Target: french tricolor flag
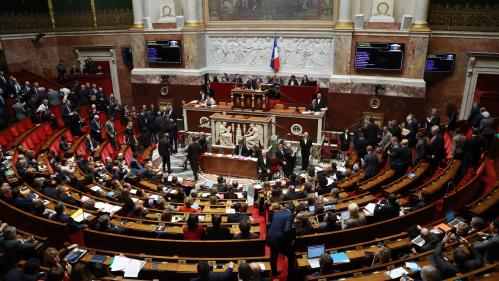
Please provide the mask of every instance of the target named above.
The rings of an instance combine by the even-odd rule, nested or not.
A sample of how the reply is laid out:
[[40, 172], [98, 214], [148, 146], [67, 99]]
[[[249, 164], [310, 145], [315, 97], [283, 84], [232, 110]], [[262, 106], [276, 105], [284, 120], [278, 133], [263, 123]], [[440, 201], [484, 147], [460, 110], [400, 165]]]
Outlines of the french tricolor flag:
[[277, 37], [275, 36], [274, 38], [274, 42], [272, 55], [271, 59], [270, 66], [274, 71], [274, 72], [278, 72], [280, 65], [279, 54], [278, 50]]

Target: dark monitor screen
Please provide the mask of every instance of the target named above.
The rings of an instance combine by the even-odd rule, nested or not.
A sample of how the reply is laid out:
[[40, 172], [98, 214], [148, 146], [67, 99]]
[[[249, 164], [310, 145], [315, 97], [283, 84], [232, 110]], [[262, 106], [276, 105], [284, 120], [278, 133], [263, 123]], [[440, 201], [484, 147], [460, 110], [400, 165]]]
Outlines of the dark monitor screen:
[[456, 55], [454, 54], [429, 54], [427, 57], [425, 67], [425, 71], [428, 72], [451, 72], [453, 71]]
[[355, 68], [361, 70], [386, 70], [401, 71], [403, 66], [403, 61], [405, 45], [401, 43], [389, 43], [367, 42], [358, 42], [356, 47], [355, 60]]
[[181, 49], [181, 41], [177, 40], [160, 41], [150, 40], [146, 41], [147, 61], [150, 63], [159, 63], [176, 64], [181, 63], [181, 56], [182, 58]]

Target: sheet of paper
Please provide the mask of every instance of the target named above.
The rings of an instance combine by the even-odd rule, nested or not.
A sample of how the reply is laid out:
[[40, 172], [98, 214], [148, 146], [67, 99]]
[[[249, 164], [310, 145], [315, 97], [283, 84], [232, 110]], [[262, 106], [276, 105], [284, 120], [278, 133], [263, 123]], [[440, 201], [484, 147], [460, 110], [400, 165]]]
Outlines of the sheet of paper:
[[392, 270], [388, 271], [385, 272], [386, 276], [387, 275], [392, 279], [397, 279], [404, 275], [404, 274], [408, 274], [408, 273], [403, 267], [399, 267]]
[[127, 265], [124, 271], [124, 277], [129, 278], [137, 278], [140, 271], [145, 264], [145, 261], [135, 260], [137, 259], [131, 259], [129, 263]]
[[365, 206], [365, 213], [369, 216], [373, 216], [374, 214], [374, 210], [376, 206], [376, 204], [372, 203], [370, 203]]
[[115, 256], [113, 260], [113, 262], [111, 266], [111, 271], [121, 271], [125, 270], [126, 267], [129, 262], [130, 259], [126, 257], [120, 256]]
[[259, 265], [262, 271], [265, 271], [266, 270], [265, 265], [264, 263], [259, 263]]

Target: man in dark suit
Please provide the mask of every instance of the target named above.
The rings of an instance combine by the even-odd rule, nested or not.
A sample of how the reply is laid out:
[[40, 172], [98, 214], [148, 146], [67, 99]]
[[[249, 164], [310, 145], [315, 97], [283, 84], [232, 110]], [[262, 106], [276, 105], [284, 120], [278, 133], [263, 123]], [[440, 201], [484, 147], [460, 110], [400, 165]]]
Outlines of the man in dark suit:
[[213, 87], [211, 87], [211, 85], [210, 81], [207, 81], [205, 87], [205, 94], [214, 98], [215, 92]]
[[[40, 273], [39, 274], [40, 260], [35, 258], [31, 258], [26, 261], [22, 270], [17, 268], [13, 268], [6, 273], [1, 280], [4, 281], [26, 281], [49, 280], [55, 280], [53, 279], [49, 279], [47, 276], [46, 279], [43, 278], [44, 274]], [[61, 277], [64, 277], [63, 273]]]
[[227, 192], [228, 187], [227, 186], [223, 177], [224, 176], [218, 176], [217, 179], [217, 184], [213, 185], [215, 186], [212, 186], [216, 188], [218, 192]]
[[243, 82], [242, 78], [238, 75], [240, 74], [236, 74], [235, 78], [232, 80], [232, 82], [238, 84], [242, 84]]
[[292, 150], [291, 145], [289, 142], [284, 150], [284, 158], [286, 163], [283, 168], [285, 176], [288, 177], [293, 171], [295, 166], [296, 158], [296, 153]]
[[443, 136], [439, 133], [439, 126], [436, 125], [431, 128], [431, 132], [432, 136], [430, 142], [429, 150], [430, 164], [430, 171], [431, 171], [435, 172], [439, 165], [442, 159], [444, 159], [445, 155], [445, 151], [444, 142]]
[[484, 138], [478, 134], [478, 129], [473, 127], [473, 134], [471, 138], [464, 141], [463, 150], [463, 160], [460, 171], [460, 177], [464, 176], [468, 168], [478, 166], [480, 161], [481, 155], [486, 148], [486, 142]]
[[59, 201], [60, 202], [57, 202], [53, 210], [57, 213], [53, 215], [51, 219], [57, 221], [64, 223], [67, 223], [69, 228], [70, 232], [74, 232], [80, 230], [81, 230], [87, 226], [83, 223], [79, 223], [74, 220], [71, 216], [67, 215], [65, 211], [65, 207], [63, 202]]
[[197, 266], [197, 271], [199, 275], [199, 277], [191, 278], [190, 281], [226, 281], [231, 280], [233, 271], [233, 269], [235, 265], [233, 262], [229, 262], [228, 267], [225, 272], [221, 273], [217, 273], [211, 272], [211, 268], [209, 264], [205, 261], [200, 261]]
[[238, 143], [235, 147], [233, 154], [237, 156], [247, 157], [248, 155], [248, 150], [243, 140], [239, 140]]
[[281, 142], [278, 146], [278, 150], [276, 152], [276, 158], [278, 159], [279, 165], [281, 168], [285, 165], [287, 164], [285, 159], [284, 152], [284, 147], [282, 143]]
[[158, 144], [158, 148], [159, 154], [162, 158], [163, 164], [163, 171], [165, 171], [165, 167], [167, 167], [169, 175], [170, 174], [172, 173], [171, 169], [170, 154], [171, 149], [171, 145], [168, 133], [165, 133], [160, 139]]
[[473, 247], [481, 253], [484, 257], [486, 262], [492, 264], [499, 260], [499, 219], [496, 218], [493, 222], [489, 225], [490, 233], [485, 241], [481, 241], [474, 243]]
[[250, 89], [256, 89], [257, 87], [257, 83], [255, 78], [254, 80], [252, 76], [250, 76], [248, 80], [246, 82], [244, 86], [245, 88]]
[[272, 220], [267, 232], [266, 243], [270, 248], [271, 257], [270, 258], [271, 270], [273, 277], [281, 273], [277, 269], [277, 259], [280, 252], [288, 258], [288, 276], [292, 276], [295, 272], [295, 255], [291, 245], [290, 236], [294, 219], [293, 214], [288, 207], [282, 210], [278, 210], [273, 213]]
[[440, 117], [436, 108], [432, 108], [431, 111], [431, 116], [426, 119], [426, 133], [428, 137], [432, 136], [431, 132], [431, 128], [434, 126], [439, 126], [440, 124]]
[[376, 221], [382, 221], [390, 219], [399, 216], [400, 209], [400, 205], [397, 202], [396, 196], [394, 194], [390, 194], [387, 199], [383, 198], [382, 198], [378, 204], [376, 204], [374, 211], [374, 217]]
[[367, 154], [365, 155], [363, 159], [364, 161], [363, 165], [365, 169], [365, 174], [364, 179], [368, 179], [374, 176], [378, 173], [379, 169], [379, 161], [377, 157], [374, 153], [373, 151], [373, 147], [369, 145], [366, 150], [367, 150]]
[[208, 96], [204, 91], [200, 91], [200, 95], [198, 101], [201, 102], [205, 102]]
[[200, 154], [201, 148], [199, 143], [197, 137], [194, 137], [192, 143], [188, 146], [187, 153], [187, 158], [190, 163], [193, 174], [196, 181], [198, 180], [198, 170], [199, 172], [198, 158]]
[[270, 180], [272, 176], [271, 168], [270, 163], [271, 159], [266, 150], [262, 150], [262, 154], [260, 156], [257, 161], [257, 166], [258, 178], [262, 180]]
[[318, 93], [316, 99], [315, 98], [315, 103], [313, 107], [313, 111], [322, 111], [320, 110], [327, 107], [326, 101], [322, 98], [321, 93]]
[[300, 84], [296, 78], [295, 74], [294, 76], [293, 74], [290, 79], [288, 81], [288, 86], [299, 86]]
[[[409, 132], [407, 136], [407, 138], [409, 142], [409, 146], [413, 148], [416, 143], [416, 135], [419, 129], [419, 126], [415, 117], [411, 114], [409, 114], [406, 118], [407, 123], [406, 125], [406, 129], [410, 131]], [[397, 136], [393, 133], [392, 131], [392, 135]], [[399, 140], [400, 142], [400, 138], [399, 136]]]
[[415, 158], [413, 162], [413, 166], [415, 166], [426, 157], [426, 150], [427, 152], [426, 142], [424, 138], [424, 134], [422, 132], [418, 132], [416, 135], [417, 142], [415, 148]]
[[310, 155], [310, 151], [312, 146], [312, 142], [308, 137], [308, 132], [304, 132], [303, 137], [300, 141], [301, 152], [302, 158], [302, 170], [307, 170], [308, 168]]
[[18, 263], [21, 259], [29, 257], [34, 254], [34, 245], [30, 241], [24, 242], [17, 240], [16, 227], [9, 226], [4, 229], [4, 239], [0, 241], [0, 246], [4, 251], [4, 257], [3, 257], [6, 268], [11, 268], [16, 267]]
[[99, 144], [93, 139], [92, 139], [91, 135], [87, 134], [87, 138], [84, 145], [85, 145], [86, 149], [92, 153], [96, 151], [99, 147]]
[[90, 134], [94, 140], [101, 144], [102, 140], [101, 126], [99, 122], [99, 115], [94, 115], [93, 117], [91, 116], [92, 119], [90, 123]]
[[374, 148], [378, 142], [378, 136], [379, 130], [380, 130], [378, 125], [374, 123], [374, 118], [370, 117], [372, 118], [369, 118], [369, 122], [366, 129], [366, 137], [369, 145], [370, 145]]
[[71, 106], [71, 102], [70, 100], [66, 100], [66, 103], [63, 105], [62, 110], [62, 119], [66, 127], [69, 127], [71, 120], [71, 115], [73, 114], [73, 110]]
[[90, 94], [89, 83], [85, 84], [87, 85], [81, 85], [80, 91], [78, 92], [78, 96], [80, 103], [80, 105], [86, 105], [90, 104]]
[[461, 247], [456, 247], [453, 251], [454, 262], [450, 262], [448, 259], [444, 258], [443, 253], [445, 248], [447, 244], [450, 239], [450, 235], [446, 234], [441, 243], [437, 246], [434, 255], [429, 257], [432, 262], [440, 271], [442, 273], [442, 277], [446, 279], [454, 276], [459, 273], [463, 274], [464, 273], [477, 269], [483, 265], [483, 258], [479, 251], [469, 245], [468, 241], [464, 238], [460, 238], [459, 242], [461, 243]]
[[228, 240], [232, 239], [232, 235], [228, 227], [222, 226], [221, 227], [221, 222], [222, 220], [220, 214], [216, 214], [212, 216], [212, 225], [211, 227], [207, 227], [207, 240]]
[[304, 197], [303, 193], [296, 191], [296, 190], [295, 186], [290, 186], [288, 187], [288, 191], [284, 196], [284, 200], [288, 201], [289, 200], [294, 200], [299, 199]]
[[3, 70], [0, 70], [0, 87], [4, 92], [7, 91], [8, 84], [7, 77], [6, 79], [5, 74]]

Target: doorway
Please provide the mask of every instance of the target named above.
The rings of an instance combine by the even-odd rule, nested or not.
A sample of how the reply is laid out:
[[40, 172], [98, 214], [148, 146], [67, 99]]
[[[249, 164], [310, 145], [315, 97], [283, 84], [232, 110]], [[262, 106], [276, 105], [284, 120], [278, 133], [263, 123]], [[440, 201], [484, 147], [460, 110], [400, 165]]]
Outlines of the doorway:
[[[469, 53], [469, 58], [466, 79], [460, 111], [459, 119], [467, 119], [473, 103], [476, 100], [480, 102], [490, 103], [486, 110], [496, 110], [497, 106], [492, 105], [496, 103], [498, 86], [495, 86], [495, 95], [493, 92], [489, 93], [488, 89], [493, 89], [494, 85], [497, 85], [497, 79], [494, 81], [495, 78], [499, 78], [499, 53]], [[487, 93], [484, 95], [480, 95], [484, 88]]]

